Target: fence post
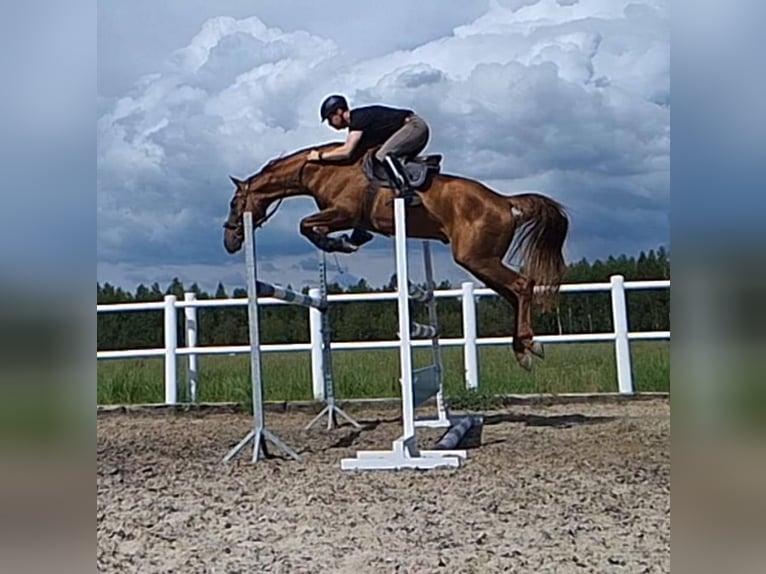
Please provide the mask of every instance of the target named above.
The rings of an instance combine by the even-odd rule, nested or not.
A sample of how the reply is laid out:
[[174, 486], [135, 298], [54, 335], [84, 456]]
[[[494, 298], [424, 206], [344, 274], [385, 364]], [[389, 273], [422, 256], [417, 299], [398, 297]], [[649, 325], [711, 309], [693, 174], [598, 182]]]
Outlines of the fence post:
[[[185, 307], [184, 313], [185, 319], [186, 347], [193, 348], [197, 346], [198, 323], [197, 318], [197, 308], [193, 304]], [[198, 377], [198, 358], [196, 354], [188, 354], [187, 377], [187, 402], [197, 403]], [[197, 295], [193, 292], [184, 292], [184, 301], [187, 303], [194, 303]]]
[[473, 282], [462, 282], [462, 312], [464, 348], [465, 385], [467, 389], [476, 389], [479, 385], [477, 350], [476, 304], [474, 294], [474, 286]]
[[176, 303], [177, 299], [175, 295], [166, 295], [164, 299], [164, 329], [165, 351], [165, 375], [164, 379], [165, 391], [165, 404], [169, 405], [173, 405], [177, 403], [177, 375], [176, 362], [177, 340], [177, 316]]
[[630, 348], [628, 336], [628, 329], [627, 308], [624, 283], [624, 277], [620, 275], [612, 275], [610, 279], [613, 322], [615, 337], [615, 352], [619, 394], [633, 394], [634, 390], [632, 381]]
[[[313, 307], [309, 307], [309, 323], [311, 350], [312, 382], [314, 400], [321, 401], [325, 400], [324, 391], [324, 364], [323, 351], [322, 320], [321, 311]], [[310, 297], [317, 299], [321, 299], [321, 290], [318, 288], [311, 288], [308, 293]]]

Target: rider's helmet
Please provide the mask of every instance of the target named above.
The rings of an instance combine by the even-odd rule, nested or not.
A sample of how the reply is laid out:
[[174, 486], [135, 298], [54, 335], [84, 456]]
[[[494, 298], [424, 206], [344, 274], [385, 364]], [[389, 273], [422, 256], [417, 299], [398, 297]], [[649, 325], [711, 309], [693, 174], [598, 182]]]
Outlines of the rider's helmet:
[[321, 121], [326, 121], [337, 109], [348, 110], [348, 104], [346, 98], [341, 95], [334, 94], [329, 96], [322, 102], [320, 110]]

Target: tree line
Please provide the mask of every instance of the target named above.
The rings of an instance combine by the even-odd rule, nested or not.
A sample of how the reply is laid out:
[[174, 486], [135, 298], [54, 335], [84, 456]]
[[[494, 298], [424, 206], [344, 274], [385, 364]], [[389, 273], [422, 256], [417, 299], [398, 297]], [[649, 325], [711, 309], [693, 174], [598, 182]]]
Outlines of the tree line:
[[[536, 334], [570, 334], [612, 331], [611, 300], [609, 292], [591, 293], [561, 293], [557, 308], [550, 312], [534, 311], [534, 326]], [[330, 306], [329, 315], [333, 341], [358, 341], [394, 339], [398, 330], [396, 300], [375, 302], [342, 302]], [[585, 259], [568, 265], [564, 283], [605, 282], [614, 274], [623, 274], [626, 280], [670, 279], [670, 255], [661, 247], [635, 257], [619, 256], [591, 262]], [[156, 311], [98, 313], [98, 350], [163, 347], [164, 313]], [[247, 308], [243, 306], [230, 308], [205, 308], [197, 310], [198, 328], [198, 345], [248, 345]], [[185, 291], [195, 292], [197, 299], [247, 298], [247, 290], [235, 287], [230, 294], [221, 282], [213, 295], [201, 290], [196, 283], [187, 288], [176, 278], [164, 290], [156, 283], [150, 286], [139, 285], [134, 294], [107, 283], [97, 285], [98, 304], [161, 301], [166, 294], [175, 294], [181, 301]], [[262, 343], [294, 343], [309, 341], [308, 313], [305, 308], [292, 305], [260, 307]], [[668, 289], [627, 292], [629, 330], [670, 330], [670, 294]], [[511, 333], [514, 318], [511, 306], [499, 297], [479, 297], [477, 304], [478, 337], [506, 336]], [[438, 299], [438, 316], [443, 337], [462, 337], [461, 301], [457, 299]], [[362, 279], [355, 286], [344, 288], [337, 284], [328, 285], [328, 293], [383, 292], [393, 289], [393, 281], [377, 289]], [[178, 344], [185, 340], [183, 311], [178, 313]], [[415, 306], [414, 320], [427, 323], [424, 306]], [[444, 280], [436, 289], [451, 289], [457, 287]]]

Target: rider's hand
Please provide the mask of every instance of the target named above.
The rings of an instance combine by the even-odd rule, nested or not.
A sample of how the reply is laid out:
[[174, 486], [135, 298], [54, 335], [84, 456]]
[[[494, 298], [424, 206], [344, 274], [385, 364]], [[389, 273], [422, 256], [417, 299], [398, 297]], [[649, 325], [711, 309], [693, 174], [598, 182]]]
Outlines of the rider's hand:
[[318, 151], [316, 150], [312, 150], [308, 153], [307, 160], [310, 161], [318, 161], [320, 160], [320, 156]]

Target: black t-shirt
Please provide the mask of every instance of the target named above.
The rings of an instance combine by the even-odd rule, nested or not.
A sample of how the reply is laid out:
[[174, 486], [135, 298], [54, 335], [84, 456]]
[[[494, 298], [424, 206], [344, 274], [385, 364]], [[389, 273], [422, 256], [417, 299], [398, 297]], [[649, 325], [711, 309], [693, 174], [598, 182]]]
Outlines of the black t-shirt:
[[395, 108], [379, 105], [372, 105], [363, 107], [355, 108], [350, 111], [350, 120], [349, 131], [362, 131], [363, 135], [358, 145], [360, 149], [366, 149], [383, 143], [394, 133], [401, 128], [406, 117], [413, 114], [412, 110]]

